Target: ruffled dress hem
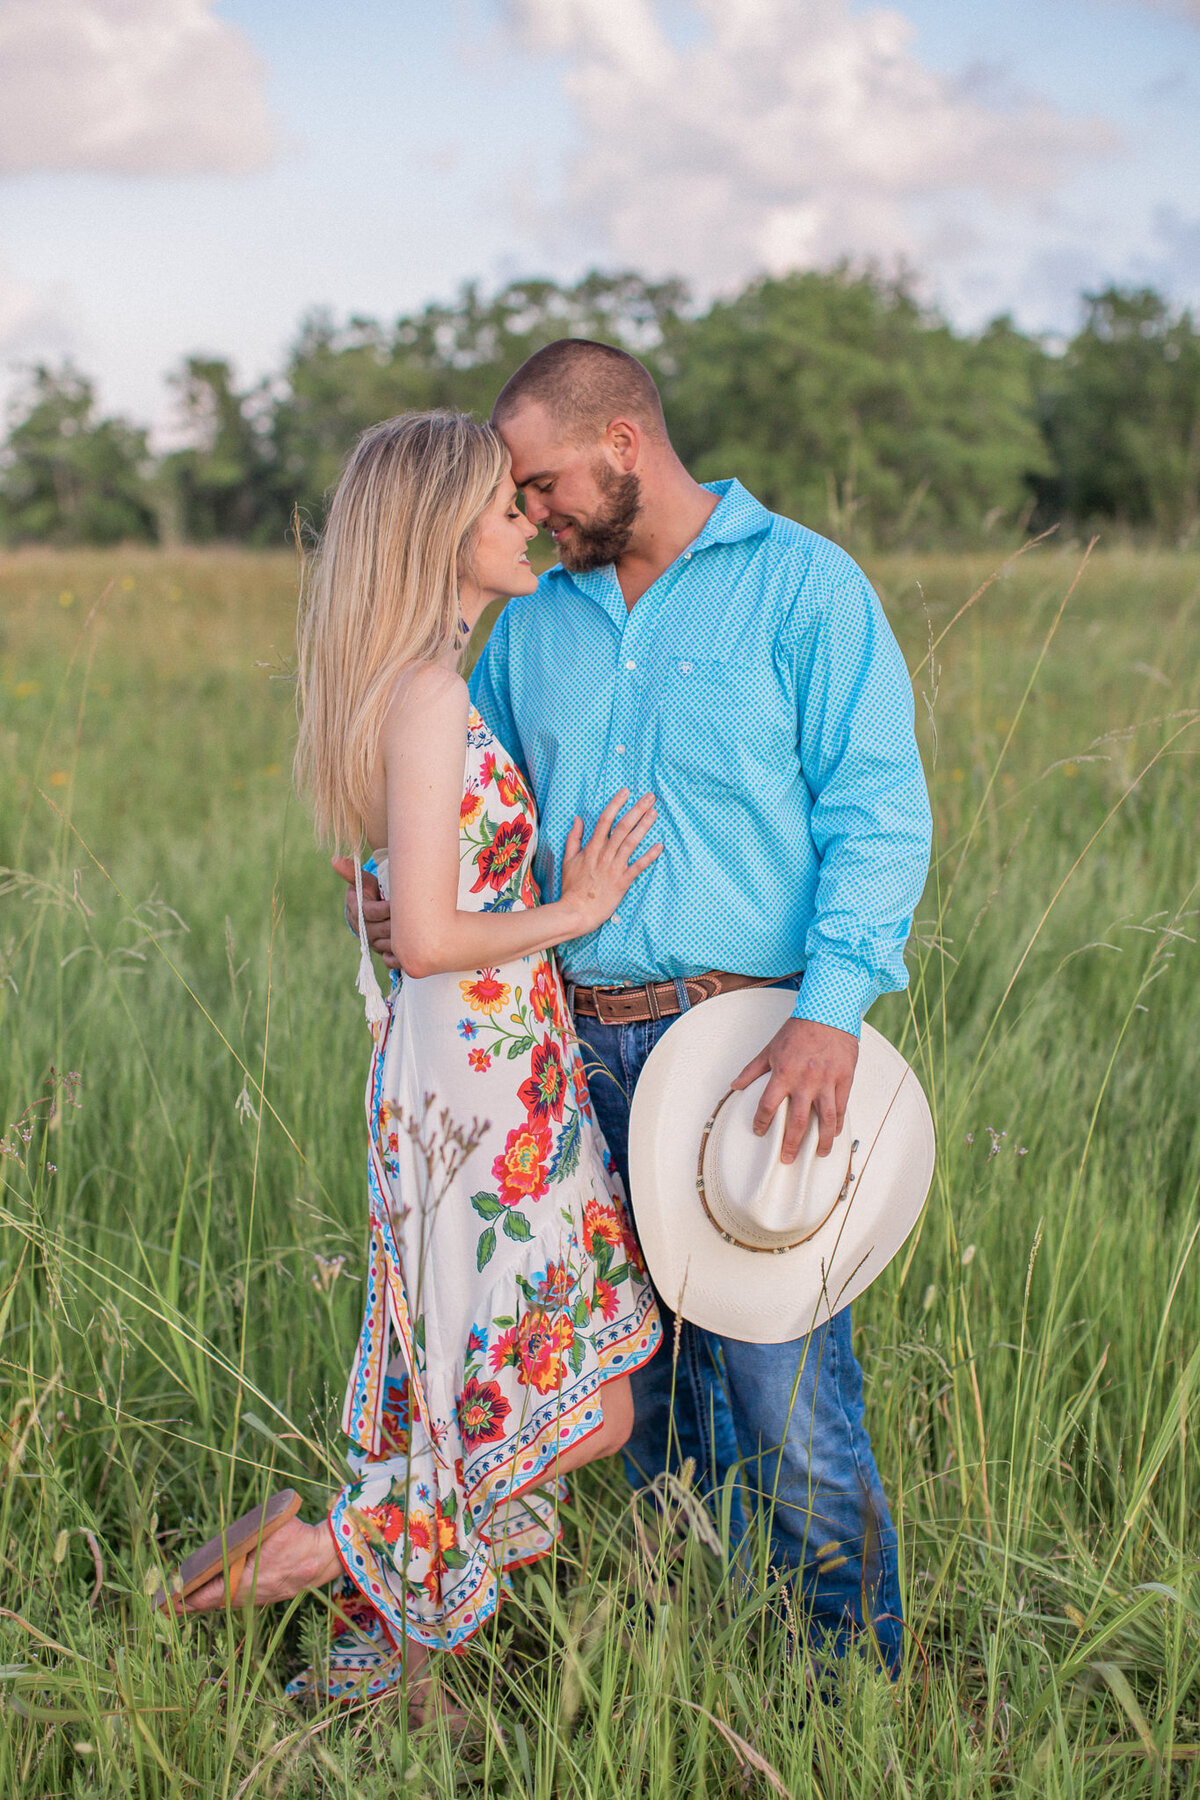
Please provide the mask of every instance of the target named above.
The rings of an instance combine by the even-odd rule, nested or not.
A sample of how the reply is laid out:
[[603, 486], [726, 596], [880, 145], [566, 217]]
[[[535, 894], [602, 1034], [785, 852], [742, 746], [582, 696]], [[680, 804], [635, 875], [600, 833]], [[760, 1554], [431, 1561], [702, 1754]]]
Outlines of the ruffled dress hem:
[[[546, 1558], [563, 1537], [556, 1507], [569, 1495], [565, 1478], [557, 1479], [556, 1492], [539, 1496], [553, 1523], [539, 1514], [537, 1489], [552, 1481], [555, 1460], [603, 1428], [603, 1412], [593, 1403], [606, 1386], [648, 1363], [662, 1346], [656, 1319], [645, 1350], [604, 1375], [573, 1407], [568, 1435], [563, 1437], [561, 1423], [555, 1441], [541, 1444], [535, 1464], [522, 1457], [520, 1486], [497, 1492], [487, 1511], [473, 1522], [472, 1535], [488, 1550], [504, 1545], [506, 1552], [498, 1566], [491, 1558], [477, 1556], [478, 1574], [438, 1629], [399, 1610], [394, 1591], [383, 1577], [381, 1562], [343, 1489], [329, 1510], [330, 1529], [347, 1577], [375, 1610], [394, 1650], [399, 1654], [406, 1636], [428, 1648], [461, 1653], [480, 1628], [494, 1616], [506, 1589], [509, 1572]], [[507, 1508], [518, 1504], [528, 1509], [541, 1524], [537, 1544], [524, 1550], [511, 1520], [505, 1519], [495, 1535], [488, 1529]]]

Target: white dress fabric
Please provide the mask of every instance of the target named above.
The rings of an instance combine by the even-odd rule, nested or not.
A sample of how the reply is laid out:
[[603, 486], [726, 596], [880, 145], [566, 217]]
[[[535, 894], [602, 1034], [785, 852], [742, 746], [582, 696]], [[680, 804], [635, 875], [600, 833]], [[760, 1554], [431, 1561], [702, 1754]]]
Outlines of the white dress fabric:
[[[370, 1237], [362, 1335], [348, 1386], [344, 1416], [353, 1478], [334, 1501], [329, 1520], [347, 1573], [397, 1646], [406, 1634], [429, 1646], [457, 1648], [494, 1612], [508, 1569], [547, 1553], [557, 1537], [555, 1458], [601, 1426], [601, 1387], [646, 1362], [659, 1346], [661, 1327], [611, 1159], [592, 1118], [584, 1073], [553, 954], [542, 951], [497, 967], [397, 981], [377, 1023], [368, 1087]], [[469, 717], [460, 831], [459, 909], [516, 912], [539, 904], [530, 868], [537, 837], [534, 804], [515, 765], [473, 709]], [[376, 858], [386, 893], [386, 858]]]

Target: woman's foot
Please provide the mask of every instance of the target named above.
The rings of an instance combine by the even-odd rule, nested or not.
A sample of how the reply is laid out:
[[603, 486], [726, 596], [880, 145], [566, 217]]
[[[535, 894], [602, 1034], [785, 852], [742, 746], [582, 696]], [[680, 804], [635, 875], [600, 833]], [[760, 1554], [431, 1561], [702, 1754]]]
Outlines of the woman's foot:
[[411, 1729], [417, 1729], [440, 1716], [454, 1733], [465, 1729], [469, 1720], [437, 1678], [446, 1658], [433, 1659], [425, 1647], [409, 1638], [401, 1650], [371, 1603], [344, 1574], [330, 1597], [330, 1639], [325, 1656], [292, 1679], [284, 1690], [289, 1698], [314, 1709], [330, 1703], [345, 1707], [404, 1693]]
[[[308, 1525], [293, 1517], [264, 1542], [256, 1557], [248, 1558], [231, 1601], [236, 1608], [253, 1601], [257, 1607], [291, 1599], [307, 1590], [328, 1585], [341, 1571], [342, 1566], [327, 1523]], [[223, 1609], [226, 1603], [226, 1584], [223, 1572], [185, 1599], [173, 1601], [176, 1611], [192, 1613]]]
[[430, 1652], [410, 1637], [406, 1647], [407, 1700], [410, 1726], [417, 1729], [440, 1717], [444, 1719], [449, 1730], [457, 1734], [466, 1730], [469, 1717], [453, 1698], [449, 1691], [437, 1678], [431, 1665]]

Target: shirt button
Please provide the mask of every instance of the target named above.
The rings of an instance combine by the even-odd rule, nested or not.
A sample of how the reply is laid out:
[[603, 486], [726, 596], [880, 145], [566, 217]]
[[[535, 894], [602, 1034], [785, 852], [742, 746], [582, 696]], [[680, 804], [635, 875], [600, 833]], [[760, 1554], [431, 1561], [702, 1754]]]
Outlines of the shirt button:
[[615, 923], [620, 923], [620, 912], [613, 912], [610, 916], [611, 921]]
[[627, 671], [633, 671], [636, 667], [636, 662], [633, 660], [627, 660], [625, 663], [625, 667]]
[[691, 551], [686, 551], [683, 556], [683, 560], [690, 560], [692, 555]]
[[623, 756], [625, 753], [625, 747], [623, 744], [619, 744], [614, 747], [614, 753], [619, 756]]

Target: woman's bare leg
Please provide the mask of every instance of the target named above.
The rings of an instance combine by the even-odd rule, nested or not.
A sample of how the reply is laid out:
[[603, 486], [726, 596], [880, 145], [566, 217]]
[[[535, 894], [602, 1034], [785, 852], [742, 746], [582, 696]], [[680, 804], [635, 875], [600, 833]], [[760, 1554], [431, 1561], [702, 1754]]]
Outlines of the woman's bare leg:
[[599, 1428], [561, 1454], [552, 1465], [527, 1486], [539, 1485], [555, 1476], [569, 1473], [591, 1462], [614, 1454], [621, 1449], [631, 1433], [634, 1414], [631, 1386], [628, 1377], [620, 1377], [604, 1385], [600, 1395], [603, 1423]]

